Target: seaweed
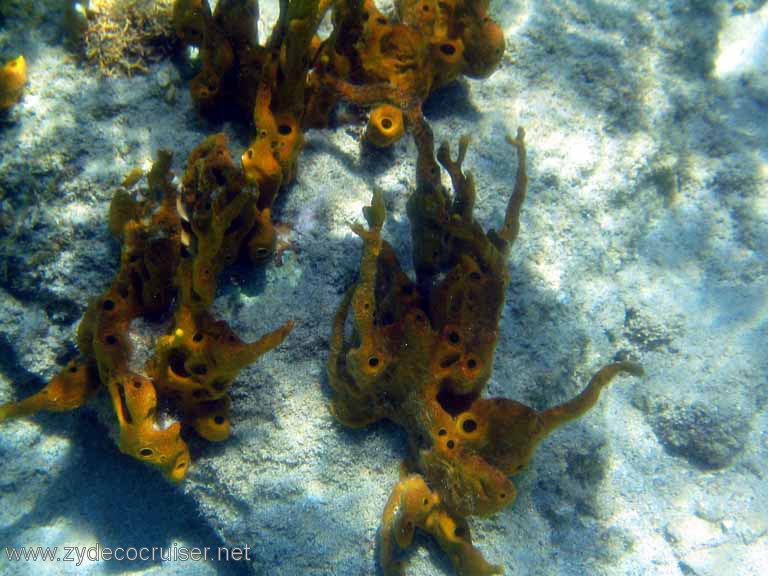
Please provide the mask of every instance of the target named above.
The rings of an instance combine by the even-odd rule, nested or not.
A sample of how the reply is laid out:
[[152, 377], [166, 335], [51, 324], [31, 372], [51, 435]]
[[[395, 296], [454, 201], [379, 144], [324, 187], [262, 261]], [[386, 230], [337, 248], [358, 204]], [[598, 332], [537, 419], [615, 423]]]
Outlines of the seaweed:
[[135, 74], [145, 74], [149, 72], [149, 66], [169, 56], [175, 49], [172, 21], [172, 0], [89, 0], [82, 3], [70, 2], [66, 5], [63, 25], [68, 44], [84, 62], [97, 68], [101, 74], [108, 77], [120, 75], [131, 77]]

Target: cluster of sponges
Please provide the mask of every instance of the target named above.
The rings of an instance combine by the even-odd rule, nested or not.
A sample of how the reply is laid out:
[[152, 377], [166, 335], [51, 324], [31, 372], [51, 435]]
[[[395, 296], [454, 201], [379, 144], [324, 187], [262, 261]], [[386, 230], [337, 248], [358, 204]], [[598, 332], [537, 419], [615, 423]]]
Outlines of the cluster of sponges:
[[190, 84], [191, 94], [201, 112], [210, 116], [234, 115], [241, 118], [252, 118], [255, 130], [254, 140], [241, 158], [248, 183], [258, 186], [260, 191], [259, 204], [261, 210], [268, 210], [281, 187], [290, 182], [295, 176], [297, 159], [304, 143], [303, 134], [306, 76], [315, 48], [312, 41], [327, 4], [312, 0], [297, 0], [281, 3], [281, 12], [270, 37], [264, 45], [259, 44], [255, 26], [258, 10], [257, 0], [220, 0], [212, 13], [207, 0], [176, 0], [173, 15], [175, 29], [182, 42], [200, 47], [201, 68]]
[[256, 21], [258, 14], [258, 4], [252, 0], [220, 0], [213, 14], [207, 0], [175, 0], [173, 8], [173, 25], [179, 39], [186, 44], [199, 47], [201, 68], [190, 84], [190, 91], [193, 99], [202, 112], [209, 114], [221, 114], [223, 110], [231, 113], [233, 107], [244, 119], [250, 115], [255, 97], [255, 93], [268, 55], [257, 45]]
[[339, 96], [362, 106], [373, 108], [366, 132], [367, 139], [376, 146], [387, 147], [402, 137], [406, 121], [413, 115], [418, 117], [420, 104], [436, 89], [463, 75], [475, 78], [486, 78], [497, 68], [503, 54], [505, 43], [502, 30], [487, 14], [488, 0], [396, 0], [397, 20], [391, 21], [376, 6], [374, 0], [340, 0], [334, 4], [334, 31], [324, 45], [311, 80], [317, 102], [312, 103], [313, 113], [319, 124]]
[[[178, 37], [185, 43], [199, 47], [201, 67], [189, 85], [192, 96], [202, 113], [211, 116], [233, 115], [254, 120], [255, 137], [241, 159], [249, 181], [259, 186], [263, 199], [275, 196], [280, 188], [294, 179], [297, 159], [304, 143], [305, 129], [325, 126], [337, 102], [342, 98], [372, 109], [366, 131], [366, 139], [377, 147], [388, 147], [402, 137], [408, 124], [418, 124], [421, 103], [436, 89], [463, 75], [478, 78], [489, 76], [498, 66], [505, 47], [502, 29], [487, 15], [488, 0], [403, 0], [396, 3], [397, 21], [390, 21], [371, 0], [294, 0], [280, 3], [280, 14], [268, 39], [260, 45], [255, 26], [258, 10], [257, 0], [220, 0], [212, 12], [207, 0], [175, 0], [173, 18]], [[317, 35], [318, 26], [328, 9], [332, 9], [333, 31], [322, 41]]]
[[7, 111], [17, 103], [21, 97], [25, 85], [27, 81], [27, 65], [24, 57], [21, 55], [16, 58], [9, 61], [0, 68], [0, 112]]
[[[639, 366], [625, 361], [601, 368], [581, 394], [562, 405], [540, 412], [507, 398], [481, 398], [490, 375], [507, 281], [507, 255], [519, 231], [519, 215], [526, 191], [525, 148], [522, 129], [512, 142], [518, 153], [517, 180], [507, 208], [504, 224], [496, 231], [484, 232], [473, 216], [475, 193], [473, 179], [461, 169], [468, 141], [461, 141], [458, 159], [453, 161], [445, 144], [436, 157], [450, 175], [454, 190], [453, 198], [442, 185], [429, 128], [423, 121], [412, 128], [419, 152], [417, 189], [408, 201], [417, 282], [412, 281], [401, 269], [392, 247], [380, 237], [386, 211], [379, 195], [365, 211], [369, 227], [353, 229], [364, 240], [359, 279], [346, 296], [335, 316], [328, 367], [329, 380], [333, 390], [332, 411], [340, 422], [356, 428], [386, 417], [402, 426], [409, 435], [410, 455], [403, 467], [404, 477], [393, 491], [382, 518], [381, 562], [385, 574], [400, 574], [403, 567], [396, 550], [410, 545], [416, 527], [432, 534], [451, 559], [460, 575], [501, 574], [501, 568], [487, 563], [472, 544], [466, 517], [491, 515], [513, 502], [516, 491], [508, 476], [517, 474], [527, 466], [538, 443], [558, 426], [585, 413], [597, 401], [600, 391], [618, 372], [641, 373]], [[344, 333], [349, 316], [353, 327], [351, 338]]]
[[[233, 164], [224, 135], [213, 135], [196, 148], [190, 156], [179, 195], [171, 181], [170, 154], [161, 152], [147, 177], [148, 187], [138, 201], [127, 188], [115, 193], [110, 209], [110, 230], [122, 240], [121, 265], [110, 287], [90, 304], [78, 328], [79, 360], [70, 364], [39, 393], [22, 401], [0, 407], [0, 421], [41, 411], [59, 411], [77, 408], [102, 386], [108, 390], [119, 426], [119, 447], [123, 452], [159, 468], [171, 480], [181, 480], [189, 469], [190, 453], [182, 436], [192, 430], [206, 440], [221, 441], [230, 436], [228, 389], [240, 370], [282, 342], [293, 326], [291, 321], [253, 343], [242, 342], [224, 322], [214, 318], [208, 310], [215, 294], [217, 276], [225, 266], [249, 254], [259, 259], [270, 246], [263, 238], [264, 230], [257, 193], [245, 184], [244, 174]], [[155, 350], [145, 366], [134, 366], [130, 335], [131, 322], [140, 317], [149, 320], [162, 320], [173, 311], [167, 336], [160, 337]]]

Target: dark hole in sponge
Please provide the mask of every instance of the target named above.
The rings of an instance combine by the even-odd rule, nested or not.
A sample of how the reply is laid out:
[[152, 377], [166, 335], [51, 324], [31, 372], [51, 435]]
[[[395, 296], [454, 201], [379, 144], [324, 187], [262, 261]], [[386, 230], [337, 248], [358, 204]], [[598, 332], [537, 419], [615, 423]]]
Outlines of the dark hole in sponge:
[[460, 337], [458, 333], [454, 331], [454, 332], [449, 333], [448, 337], [450, 342], [454, 344], [455, 344], [459, 343], [460, 339]]
[[455, 446], [455, 442], [452, 440], [448, 440], [446, 444], [447, 448], [449, 449], [453, 449]]
[[280, 124], [278, 127], [278, 133], [285, 136], [290, 135], [292, 131], [292, 127], [290, 125], [286, 124]]
[[220, 425], [224, 424], [225, 420], [225, 419], [223, 416], [219, 415], [214, 418], [214, 422], [218, 425]]
[[114, 345], [117, 343], [117, 339], [114, 335], [110, 334], [105, 337], [105, 342], [109, 345]]
[[203, 337], [204, 336], [200, 333], [195, 333], [193, 337], [193, 341], [195, 342], [199, 342], [202, 341]]
[[441, 383], [441, 387], [437, 397], [437, 401], [444, 410], [452, 416], [456, 416], [468, 410], [477, 397], [477, 394], [459, 394], [453, 391], [453, 382], [449, 379], [444, 379]]
[[369, 366], [374, 367], [378, 366], [379, 362], [379, 360], [377, 357], [373, 356], [368, 359]]
[[189, 377], [189, 373], [187, 371], [185, 367], [186, 355], [179, 350], [175, 350], [170, 353], [168, 361], [169, 362], [169, 366], [174, 373], [184, 378]]
[[114, 307], [114, 303], [112, 300], [108, 299], [103, 302], [102, 307], [104, 310], [109, 311], [113, 309]]
[[442, 44], [440, 47], [441, 52], [447, 56], [451, 56], [455, 54], [456, 50], [454, 46], [450, 44]]
[[244, 220], [239, 216], [232, 220], [232, 221], [224, 233], [226, 237], [239, 229], [245, 225]]
[[120, 404], [120, 410], [125, 420], [128, 424], [132, 424], [132, 416], [128, 408], [126, 400], [124, 388], [122, 384], [118, 384], [117, 388]]
[[140, 455], [144, 457], [148, 457], [152, 455], [153, 454], [153, 450], [149, 448], [144, 448], [139, 451]]
[[474, 432], [477, 428], [477, 423], [475, 420], [471, 419], [467, 419], [462, 423], [462, 427], [465, 433], [470, 433]]
[[391, 119], [389, 118], [383, 118], [381, 122], [382, 127], [386, 130], [388, 130], [392, 127], [393, 123]]
[[440, 366], [443, 368], [447, 368], [456, 363], [460, 358], [460, 354], [453, 354], [446, 357], [441, 361]]

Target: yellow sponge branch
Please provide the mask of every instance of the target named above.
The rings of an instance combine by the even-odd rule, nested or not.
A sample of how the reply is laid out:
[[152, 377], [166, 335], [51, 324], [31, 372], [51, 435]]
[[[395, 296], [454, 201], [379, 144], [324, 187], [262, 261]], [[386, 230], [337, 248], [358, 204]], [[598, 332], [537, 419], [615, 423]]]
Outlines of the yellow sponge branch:
[[0, 112], [8, 110], [16, 104], [20, 99], [27, 81], [27, 64], [23, 54], [16, 58], [5, 63], [0, 70]]
[[[515, 501], [516, 489], [509, 477], [521, 472], [529, 463], [538, 444], [557, 427], [586, 413], [597, 401], [601, 390], [619, 373], [643, 374], [639, 366], [625, 361], [601, 368], [580, 396], [542, 413], [511, 399], [481, 397], [490, 377], [508, 276], [506, 257], [518, 234], [520, 213], [527, 189], [524, 131], [508, 141], [517, 149], [519, 166], [501, 230], [485, 232], [474, 218], [475, 186], [472, 177], [462, 167], [470, 140], [462, 137], [455, 161], [444, 143], [435, 159], [432, 132], [423, 120], [416, 120], [413, 132], [418, 151], [417, 187], [408, 202], [416, 283], [403, 273], [391, 246], [380, 237], [385, 214], [380, 194], [375, 194], [371, 206], [363, 210], [369, 226], [353, 228], [363, 241], [359, 278], [342, 301], [333, 322], [327, 375], [333, 392], [331, 408], [338, 421], [355, 428], [385, 418], [402, 426], [409, 435], [410, 454], [404, 465], [407, 475], [394, 489], [382, 517], [380, 560], [385, 574], [403, 574], [403, 565], [397, 551], [411, 545], [415, 528], [431, 534], [450, 558], [458, 574], [470, 576], [501, 574], [501, 567], [488, 563], [473, 545], [466, 517], [492, 515]], [[452, 195], [441, 183], [438, 161], [451, 176]], [[354, 331], [348, 337], [344, 329], [349, 318]]]
[[[246, 185], [245, 174], [233, 164], [224, 135], [208, 137], [191, 153], [179, 192], [173, 184], [170, 153], [161, 151], [147, 177], [148, 186], [138, 197], [124, 188], [115, 192], [109, 214], [109, 230], [122, 241], [120, 266], [110, 287], [100, 296], [92, 299], [77, 331], [81, 360], [66, 366], [43, 390], [21, 401], [0, 406], [0, 421], [44, 411], [63, 411], [77, 408], [102, 386], [108, 391], [119, 427], [119, 450], [160, 470], [171, 481], [181, 481], [189, 469], [190, 455], [182, 434], [193, 430], [207, 441], [224, 441], [231, 433], [228, 390], [240, 370], [280, 344], [294, 326], [291, 320], [252, 343], [243, 342], [223, 320], [217, 320], [208, 310], [215, 295], [217, 277], [225, 267], [249, 252], [254, 237], [263, 237], [256, 191]], [[134, 365], [130, 323], [137, 318], [151, 320], [165, 319], [174, 310], [168, 334], [159, 338], [153, 355], [140, 373]], [[125, 180], [125, 186], [134, 186], [139, 179], [134, 177]]]

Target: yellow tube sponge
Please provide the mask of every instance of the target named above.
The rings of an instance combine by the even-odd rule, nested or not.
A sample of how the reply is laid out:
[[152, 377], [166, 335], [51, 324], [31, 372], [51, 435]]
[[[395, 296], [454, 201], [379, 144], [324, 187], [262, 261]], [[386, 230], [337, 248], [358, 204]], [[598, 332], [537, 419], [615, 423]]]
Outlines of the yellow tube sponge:
[[190, 460], [189, 450], [181, 437], [181, 424], [176, 422], [166, 427], [159, 425], [157, 419], [157, 411], [158, 399], [154, 384], [147, 378], [130, 372], [126, 372], [108, 383], [108, 388], [120, 429], [119, 448], [123, 452], [160, 469], [168, 479], [177, 482], [183, 479], [186, 474]]
[[18, 402], [10, 403], [0, 406], [0, 422], [13, 418], [28, 416], [42, 411], [49, 412], [62, 412], [72, 410], [83, 405], [98, 386], [98, 378], [92, 365], [81, 362], [71, 362], [64, 368], [39, 392]]
[[369, 119], [365, 135], [367, 140], [376, 147], [383, 148], [389, 147], [401, 139], [404, 133], [404, 121], [402, 111], [398, 108], [388, 104], [384, 104], [372, 110]]
[[7, 62], [0, 70], [0, 111], [4, 111], [9, 109], [17, 103], [21, 97], [25, 85], [27, 81], [27, 65], [24, 57], [21, 55], [16, 58]]
[[[108, 391], [119, 427], [118, 446], [122, 452], [158, 469], [172, 482], [182, 481], [190, 467], [190, 454], [184, 438], [191, 429], [204, 439], [220, 443], [231, 435], [228, 388], [241, 369], [281, 343], [294, 325], [290, 322], [252, 342], [243, 342], [223, 321], [215, 319], [207, 309], [215, 296], [216, 276], [244, 251], [260, 256], [274, 244], [269, 209], [257, 209], [258, 191], [246, 185], [243, 172], [233, 164], [224, 134], [208, 138], [190, 154], [180, 191], [173, 183], [170, 153], [161, 151], [146, 177], [147, 186], [137, 195], [125, 188], [115, 193], [109, 215], [110, 232], [122, 240], [120, 267], [108, 290], [92, 299], [78, 328], [77, 343], [82, 358], [66, 367], [41, 391], [25, 399], [0, 406], [0, 422], [42, 411], [58, 412], [78, 408], [101, 386]], [[133, 320], [164, 321], [171, 310], [175, 312], [170, 332], [157, 340], [155, 351], [143, 368], [137, 367], [131, 330]], [[123, 186], [134, 187], [142, 176], [131, 174]]]
[[[602, 390], [619, 374], [642, 375], [642, 368], [630, 362], [618, 362], [601, 368], [582, 393], [558, 406], [539, 411], [507, 398], [482, 398], [491, 370], [509, 276], [507, 258], [519, 231], [520, 212], [527, 190], [526, 152], [523, 129], [507, 141], [517, 150], [518, 170], [501, 227], [485, 232], [472, 214], [476, 196], [473, 176], [462, 168], [470, 140], [462, 137], [455, 160], [446, 144], [435, 155], [432, 132], [423, 120], [412, 127], [418, 153], [416, 190], [407, 203], [417, 281], [411, 282], [400, 267], [393, 249], [380, 235], [386, 214], [381, 193], [375, 193], [371, 205], [363, 210], [369, 227], [355, 226], [353, 230], [364, 242], [358, 278], [343, 300], [333, 321], [327, 377], [333, 392], [331, 411], [345, 426], [358, 427], [386, 418], [407, 429], [411, 454], [404, 464], [405, 477], [394, 489], [382, 517], [380, 560], [385, 575], [402, 575], [404, 568], [399, 551], [411, 545], [415, 528], [431, 534], [451, 560], [460, 576], [485, 576], [501, 573], [501, 567], [488, 563], [472, 543], [467, 517], [493, 515], [514, 502], [517, 489], [510, 478], [527, 467], [538, 444], [558, 427], [585, 414], [597, 402]], [[441, 182], [439, 163], [452, 181], [453, 195]]]

